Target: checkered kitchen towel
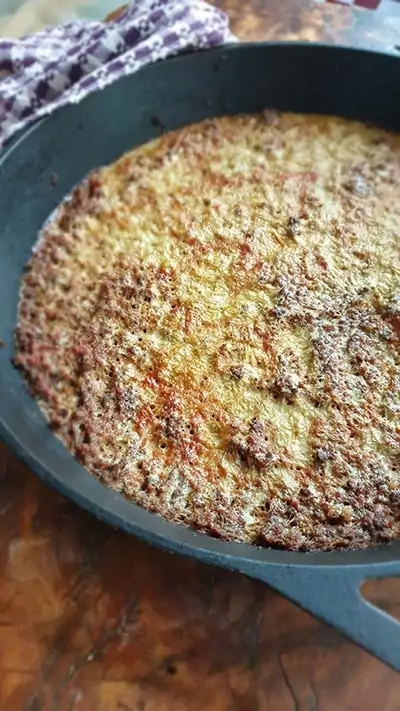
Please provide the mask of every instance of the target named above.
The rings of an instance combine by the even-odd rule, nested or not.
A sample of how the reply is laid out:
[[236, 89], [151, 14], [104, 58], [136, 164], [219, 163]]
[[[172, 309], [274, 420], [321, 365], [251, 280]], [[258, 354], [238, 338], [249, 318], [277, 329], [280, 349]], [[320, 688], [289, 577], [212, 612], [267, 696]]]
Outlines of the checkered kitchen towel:
[[[224, 13], [200, 0], [133, 0], [123, 14], [111, 23], [75, 21], [17, 40], [0, 39], [0, 76], [6, 72], [6, 78], [0, 79], [0, 149], [15, 132], [37, 118], [48, 114], [62, 105], [78, 102], [90, 92], [105, 87], [121, 76], [132, 73], [146, 64], [185, 51], [202, 49], [235, 40], [229, 29], [228, 18]], [[381, 0], [329, 0], [333, 2], [375, 8]]]
[[229, 30], [228, 19], [224, 13], [200, 0], [134, 0], [119, 18], [110, 23], [77, 21], [44, 30], [36, 34], [17, 40], [0, 39], [0, 73], [6, 73], [6, 77], [0, 80], [0, 148], [16, 131], [35, 119], [50, 113], [55, 109], [65, 104], [78, 102], [89, 93], [106, 86], [122, 76], [132, 73], [146, 64], [181, 52], [202, 49], [226, 43], [235, 39]]

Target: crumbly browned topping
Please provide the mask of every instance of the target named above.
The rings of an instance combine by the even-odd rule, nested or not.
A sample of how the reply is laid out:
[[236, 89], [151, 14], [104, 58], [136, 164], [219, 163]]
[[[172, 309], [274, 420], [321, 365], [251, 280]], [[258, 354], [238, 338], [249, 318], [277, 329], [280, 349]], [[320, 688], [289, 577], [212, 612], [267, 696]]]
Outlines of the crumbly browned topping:
[[400, 537], [400, 137], [340, 119], [265, 112], [261, 115], [223, 118], [188, 127], [132, 151], [112, 166], [94, 172], [67, 200], [43, 230], [22, 282], [16, 358], [56, 433], [93, 474], [136, 502], [168, 518], [224, 538], [300, 550], [362, 547]]

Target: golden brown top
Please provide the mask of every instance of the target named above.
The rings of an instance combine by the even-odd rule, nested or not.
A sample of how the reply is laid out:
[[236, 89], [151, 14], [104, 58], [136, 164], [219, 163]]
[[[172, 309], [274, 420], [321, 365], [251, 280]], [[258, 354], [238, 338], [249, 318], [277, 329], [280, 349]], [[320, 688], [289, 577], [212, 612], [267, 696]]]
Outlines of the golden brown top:
[[124, 156], [116, 164], [93, 173], [45, 228], [23, 283], [17, 358], [57, 433], [93, 473], [137, 502], [168, 517], [226, 538], [299, 549], [362, 546], [400, 536], [400, 354], [400, 199], [400, 137], [340, 119], [265, 112], [261, 115], [215, 119], [171, 133]]

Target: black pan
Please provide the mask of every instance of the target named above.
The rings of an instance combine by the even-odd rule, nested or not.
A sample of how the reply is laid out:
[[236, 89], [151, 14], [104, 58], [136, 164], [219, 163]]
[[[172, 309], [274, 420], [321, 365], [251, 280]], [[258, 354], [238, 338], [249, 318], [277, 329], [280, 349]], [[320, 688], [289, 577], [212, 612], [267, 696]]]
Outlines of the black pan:
[[261, 579], [400, 671], [400, 623], [363, 600], [358, 589], [365, 579], [400, 575], [400, 542], [368, 550], [309, 554], [257, 548], [249, 545], [224, 542], [171, 523], [130, 503], [92, 477], [52, 434], [18, 372], [11, 365], [19, 285], [22, 271], [43, 222], [72, 187], [91, 169], [114, 160], [127, 149], [157, 135], [161, 126], [170, 129], [215, 115], [257, 111], [268, 106], [284, 110], [333, 114], [360, 119], [393, 130], [400, 130], [400, 59], [386, 55], [338, 47], [292, 44], [241, 44], [167, 60], [127, 77], [76, 106], [65, 108], [28, 130], [9, 147], [0, 159], [0, 337], [6, 344], [0, 351], [0, 434], [8, 445], [44, 480], [99, 517], [154, 544]]

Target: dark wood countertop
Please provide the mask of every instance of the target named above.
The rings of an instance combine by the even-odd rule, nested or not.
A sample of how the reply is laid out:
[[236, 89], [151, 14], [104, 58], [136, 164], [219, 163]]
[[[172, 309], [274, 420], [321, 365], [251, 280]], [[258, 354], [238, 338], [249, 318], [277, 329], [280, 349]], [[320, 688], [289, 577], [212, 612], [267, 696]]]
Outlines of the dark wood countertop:
[[[0, 447], [0, 711], [318, 711], [400, 711], [400, 676], [260, 583], [241, 576], [157, 550], [103, 524], [47, 488], [4, 447]], [[400, 5], [388, 0], [375, 12], [297, 0], [219, 0], [218, 5], [230, 14], [233, 30], [243, 39], [304, 39], [371, 47], [392, 51], [400, 44]], [[369, 597], [399, 617], [400, 580], [369, 585]]]

